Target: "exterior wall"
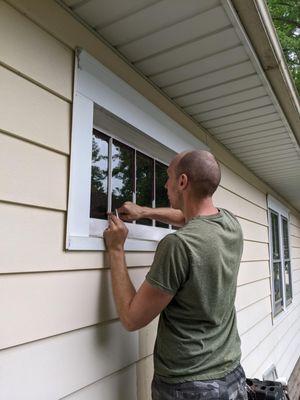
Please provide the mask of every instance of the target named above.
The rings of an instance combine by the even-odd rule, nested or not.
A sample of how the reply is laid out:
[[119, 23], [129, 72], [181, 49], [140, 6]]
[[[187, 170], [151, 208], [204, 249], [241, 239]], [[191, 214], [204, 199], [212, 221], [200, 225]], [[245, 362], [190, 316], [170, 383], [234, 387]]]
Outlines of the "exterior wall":
[[[152, 372], [152, 354], [156, 328], [156, 321], [139, 332], [128, 333], [120, 326], [113, 301], [110, 284], [110, 275], [105, 254], [98, 252], [64, 252], [69, 166], [71, 109], [74, 54], [74, 47], [83, 43], [61, 33], [57, 35], [42, 28], [4, 1], [0, 1], [0, 155], [1, 176], [0, 195], [0, 238], [1, 242], [0, 265], [0, 397], [9, 400], [58, 399], [65, 396], [73, 400], [104, 398], [108, 400], [127, 399], [149, 400]], [[293, 305], [281, 320], [272, 324], [270, 296], [270, 283], [266, 197], [263, 184], [256, 180], [255, 186], [245, 180], [252, 175], [214, 144], [213, 148], [222, 162], [222, 183], [215, 197], [217, 205], [231, 210], [238, 216], [244, 231], [245, 243], [239, 278], [236, 304], [243, 351], [243, 363], [248, 376], [259, 376], [274, 362], [281, 376], [289, 376], [299, 356], [299, 318], [300, 220], [293, 216], [291, 221], [294, 291]], [[153, 258], [153, 253], [130, 253], [126, 255], [131, 277], [138, 288]], [[94, 46], [95, 37], [87, 31], [86, 48]]]

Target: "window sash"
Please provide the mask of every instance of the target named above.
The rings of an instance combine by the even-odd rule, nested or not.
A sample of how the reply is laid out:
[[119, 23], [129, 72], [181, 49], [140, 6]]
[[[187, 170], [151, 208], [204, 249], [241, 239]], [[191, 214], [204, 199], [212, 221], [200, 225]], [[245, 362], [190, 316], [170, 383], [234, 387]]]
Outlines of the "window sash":
[[[109, 142], [108, 161], [108, 172], [107, 195], [107, 211], [109, 212], [114, 211], [112, 206], [113, 202], [113, 146], [118, 145], [133, 152], [132, 161], [133, 159], [132, 182], [132, 198], [127, 199], [136, 203], [137, 171], [138, 166], [137, 161], [137, 157], [141, 157], [149, 160], [152, 164], [152, 187], [151, 191], [152, 199], [152, 204], [148, 206], [155, 207], [157, 202], [156, 179], [157, 167], [167, 167], [167, 164], [166, 164], [130, 145], [129, 145], [123, 141], [110, 136], [97, 128], [94, 128], [93, 133], [96, 137], [100, 137]], [[153, 221], [149, 224], [142, 224], [134, 222], [132, 223], [126, 223], [129, 231], [128, 237], [134, 237], [132, 238], [142, 237], [146, 240], [160, 240], [165, 236], [168, 231], [172, 231], [170, 225], [160, 223], [160, 222]], [[96, 218], [91, 215], [90, 220], [90, 235], [96, 237], [103, 237], [103, 231], [107, 226], [107, 218]]]
[[[289, 234], [287, 213], [281, 213], [281, 210], [276, 211], [269, 206], [270, 225], [269, 223], [270, 231], [270, 258], [272, 270], [272, 283], [273, 315], [276, 316], [282, 312], [292, 301], [292, 282], [291, 267], [289, 243]], [[287, 262], [288, 268], [286, 265]]]

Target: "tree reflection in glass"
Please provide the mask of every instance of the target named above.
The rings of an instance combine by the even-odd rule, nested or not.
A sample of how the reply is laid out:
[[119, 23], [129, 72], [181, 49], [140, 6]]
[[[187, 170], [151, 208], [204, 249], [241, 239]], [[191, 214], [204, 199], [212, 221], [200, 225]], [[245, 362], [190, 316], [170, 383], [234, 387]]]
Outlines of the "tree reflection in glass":
[[108, 188], [108, 148], [109, 138], [105, 135], [95, 130], [93, 131], [92, 146], [92, 156], [91, 179], [91, 193], [90, 216], [92, 218], [103, 219], [107, 219], [107, 210]]
[[120, 207], [126, 201], [133, 201], [134, 181], [134, 150], [123, 144], [113, 139], [112, 150], [112, 211]]
[[289, 247], [289, 243], [288, 226], [288, 222], [286, 218], [282, 218], [282, 233], [283, 237], [284, 261], [284, 269], [285, 281], [286, 299], [289, 303], [292, 297], [292, 290], [291, 269], [290, 256]]
[[[167, 190], [165, 189], [165, 185], [168, 177], [167, 174], [167, 170], [168, 166], [161, 163], [157, 161], [155, 161], [155, 206], [158, 207], [170, 207], [169, 202], [167, 194]], [[156, 226], [159, 227], [168, 228], [168, 225], [164, 223], [157, 221], [156, 222]]]
[[[141, 206], [152, 207], [152, 203], [154, 195], [153, 191], [153, 187], [154, 167], [154, 160], [147, 156], [138, 152], [136, 154], [136, 203]], [[152, 220], [146, 219], [137, 220], [137, 224], [152, 225]]]
[[273, 259], [273, 260], [277, 260], [280, 259], [280, 254], [279, 235], [279, 230], [278, 215], [272, 212], [271, 213], [272, 231]]
[[283, 303], [282, 288], [281, 281], [282, 283], [281, 268], [281, 264], [280, 262], [276, 262], [274, 263], [273, 264], [273, 277], [274, 287], [275, 307], [275, 313], [277, 313], [282, 309]]

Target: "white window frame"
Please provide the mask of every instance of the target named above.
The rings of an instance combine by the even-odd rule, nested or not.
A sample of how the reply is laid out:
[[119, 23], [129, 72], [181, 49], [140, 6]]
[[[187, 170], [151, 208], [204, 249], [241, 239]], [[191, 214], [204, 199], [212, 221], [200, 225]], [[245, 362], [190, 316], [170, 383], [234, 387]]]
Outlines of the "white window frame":
[[[177, 123], [124, 81], [83, 50], [77, 48], [75, 63], [72, 127], [72, 135], [69, 192], [67, 222], [66, 249], [71, 250], [105, 250], [104, 238], [91, 236], [90, 205], [91, 164], [92, 138], [93, 127], [113, 132], [114, 125], [121, 127], [122, 135], [127, 137], [129, 143], [138, 143], [145, 146], [157, 155], [157, 159], [167, 164], [175, 153], [195, 148], [209, 150], [206, 145]], [[163, 236], [171, 231], [170, 229], [145, 226], [134, 224], [127, 224], [130, 231], [125, 246], [125, 251], [155, 251], [158, 242]], [[144, 151], [137, 145], [137, 150]]]
[[[268, 195], [267, 199], [268, 207], [269, 234], [269, 243], [270, 265], [271, 285], [272, 311], [273, 319], [278, 320], [292, 304], [293, 296], [291, 298], [289, 302], [287, 302], [286, 295], [285, 279], [284, 260], [284, 247], [283, 242], [282, 221], [282, 217], [287, 220], [288, 233], [289, 239], [289, 248], [291, 275], [291, 289], [293, 293], [292, 282], [292, 266], [291, 259], [290, 236], [289, 213], [289, 209], [271, 195]], [[272, 228], [271, 213], [272, 211], [278, 214], [279, 238], [280, 253], [281, 269], [282, 279], [281, 286], [283, 298], [283, 305], [281, 310], [276, 313], [275, 306], [275, 293], [274, 282], [273, 259], [273, 251], [272, 232]]]

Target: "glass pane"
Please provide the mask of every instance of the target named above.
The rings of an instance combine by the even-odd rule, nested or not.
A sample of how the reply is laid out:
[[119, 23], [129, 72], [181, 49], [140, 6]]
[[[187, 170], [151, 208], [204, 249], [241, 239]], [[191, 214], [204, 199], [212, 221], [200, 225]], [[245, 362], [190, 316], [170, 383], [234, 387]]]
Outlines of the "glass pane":
[[278, 215], [272, 212], [271, 213], [271, 221], [272, 237], [273, 257], [273, 259], [274, 261], [280, 259], [280, 251], [279, 236], [279, 232]]
[[[141, 206], [152, 207], [152, 203], [154, 196], [153, 190], [153, 186], [154, 166], [154, 160], [138, 152], [136, 154], [136, 203]], [[152, 220], [148, 219], [137, 220], [136, 224], [152, 225]]]
[[107, 207], [108, 175], [108, 146], [109, 138], [100, 132], [93, 130], [92, 147], [92, 156], [91, 179], [91, 194], [90, 217], [100, 219], [107, 219]]
[[275, 312], [278, 305], [281, 309], [281, 307], [283, 304], [282, 287], [282, 283], [281, 285], [282, 279], [281, 264], [280, 262], [277, 262], [273, 263], [273, 276], [274, 290], [275, 308]]
[[291, 266], [290, 261], [286, 261], [284, 264], [285, 276], [285, 281], [286, 299], [287, 301], [292, 298], [292, 294], [291, 275]]
[[288, 223], [286, 219], [284, 218], [282, 218], [282, 224], [283, 238], [284, 256], [285, 259], [289, 259], [290, 258], [289, 251], [289, 245], [288, 228]]
[[[155, 203], [156, 207], [170, 207], [169, 202], [167, 194], [167, 190], [165, 189], [165, 185], [168, 177], [167, 174], [167, 170], [168, 166], [163, 164], [156, 161], [155, 162], [155, 168], [156, 172], [155, 181]], [[161, 227], [168, 228], [168, 225], [160, 222], [156, 220], [156, 225], [157, 227]]]
[[112, 211], [119, 207], [126, 201], [133, 201], [134, 181], [134, 150], [123, 144], [113, 139], [112, 150]]

